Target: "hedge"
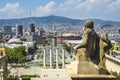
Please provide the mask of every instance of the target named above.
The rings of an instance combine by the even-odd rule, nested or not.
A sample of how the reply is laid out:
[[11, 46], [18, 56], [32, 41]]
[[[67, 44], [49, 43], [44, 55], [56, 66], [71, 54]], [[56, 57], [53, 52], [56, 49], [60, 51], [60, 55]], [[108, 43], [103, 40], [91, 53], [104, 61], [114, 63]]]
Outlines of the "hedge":
[[20, 77], [22, 78], [23, 77], [36, 77], [36, 75], [21, 75]]
[[22, 77], [22, 80], [31, 80], [30, 77]]

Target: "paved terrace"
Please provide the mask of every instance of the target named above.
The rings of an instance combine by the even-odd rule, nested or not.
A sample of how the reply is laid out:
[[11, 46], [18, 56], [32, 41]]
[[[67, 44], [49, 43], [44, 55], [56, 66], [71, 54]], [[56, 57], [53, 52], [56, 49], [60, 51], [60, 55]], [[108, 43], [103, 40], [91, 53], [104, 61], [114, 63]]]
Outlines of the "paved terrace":
[[24, 69], [26, 68], [19, 68], [13, 69], [12, 67], [11, 72], [11, 74], [20, 76], [21, 75], [27, 74], [27, 75], [31, 74], [29, 75], [34, 75], [35, 74], [40, 76], [36, 78], [31, 78], [31, 80], [71, 80], [70, 76], [69, 75], [66, 70], [67, 69], [42, 69], [39, 67], [31, 67], [29, 68]]

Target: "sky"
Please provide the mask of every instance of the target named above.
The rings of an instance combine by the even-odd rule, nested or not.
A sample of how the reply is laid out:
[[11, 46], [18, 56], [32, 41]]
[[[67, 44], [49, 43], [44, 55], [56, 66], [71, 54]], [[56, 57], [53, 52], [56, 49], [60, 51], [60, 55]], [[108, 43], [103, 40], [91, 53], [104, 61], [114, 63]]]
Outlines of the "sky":
[[52, 15], [61, 16], [70, 18], [75, 19], [101, 19], [107, 21], [107, 20], [114, 21], [119, 21], [120, 23], [120, 0], [0, 0], [0, 19], [12, 19], [16, 18], [33, 17], [40, 17]]

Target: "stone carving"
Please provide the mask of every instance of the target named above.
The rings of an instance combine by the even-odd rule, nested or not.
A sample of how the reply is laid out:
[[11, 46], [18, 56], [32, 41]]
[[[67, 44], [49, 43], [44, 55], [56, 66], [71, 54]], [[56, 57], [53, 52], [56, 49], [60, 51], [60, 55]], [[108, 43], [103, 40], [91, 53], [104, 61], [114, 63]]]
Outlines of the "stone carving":
[[81, 61], [86, 60], [84, 61], [89, 61], [90, 63], [90, 61], [94, 63], [99, 66], [99, 68], [105, 69], [106, 68], [105, 65], [105, 53], [108, 52], [108, 51], [111, 47], [111, 43], [109, 39], [108, 41], [108, 37], [107, 34], [102, 35], [99, 37], [94, 30], [94, 24], [92, 20], [87, 20], [85, 24], [84, 33], [82, 38], [81, 43], [80, 43], [73, 48], [76, 49], [76, 61], [80, 62]]
[[99, 52], [100, 58], [100, 62], [98, 66], [98, 67], [102, 69], [106, 69], [106, 65], [105, 62], [106, 64], [105, 52], [106, 54], [111, 47], [112, 49], [112, 45], [110, 41], [109, 39], [108, 41], [108, 37], [107, 34], [102, 34], [100, 37], [99, 48], [100, 46], [100, 54]]
[[[97, 51], [99, 42], [98, 40], [99, 40], [98, 36], [94, 30], [94, 24], [92, 20], [87, 20], [89, 21], [86, 21], [84, 30], [84, 34], [83, 34], [81, 43], [80, 43], [73, 48], [76, 49], [77, 53], [76, 54], [76, 61], [80, 61], [80, 57], [84, 57], [85, 60], [90, 61], [92, 60], [94, 62], [98, 62], [99, 59], [97, 59], [99, 55], [98, 53]], [[96, 52], [97, 52], [97, 53], [94, 53]], [[95, 61], [96, 60], [98, 61]]]
[[74, 48], [76, 52], [76, 60], [73, 62], [71, 62], [71, 66], [73, 70], [76, 74], [106, 74], [105, 59], [105, 53], [108, 52], [108, 51], [111, 47], [111, 43], [106, 34], [103, 35], [99, 37], [95, 31], [94, 30], [94, 24], [92, 20], [87, 20], [85, 24], [84, 32], [82, 38], [81, 42], [74, 47]]

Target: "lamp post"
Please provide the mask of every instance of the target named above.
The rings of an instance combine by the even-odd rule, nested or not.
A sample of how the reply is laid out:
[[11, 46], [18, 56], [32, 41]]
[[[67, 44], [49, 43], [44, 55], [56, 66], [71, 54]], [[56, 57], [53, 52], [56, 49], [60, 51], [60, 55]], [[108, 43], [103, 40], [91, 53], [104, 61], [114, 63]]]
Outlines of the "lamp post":
[[52, 68], [52, 49], [50, 47], [50, 68]]
[[56, 68], [59, 68], [58, 56], [58, 47], [56, 50]]
[[65, 68], [65, 51], [63, 47], [62, 52], [62, 68]]
[[3, 69], [1, 67], [0, 72], [1, 80], [3, 80]]
[[72, 45], [73, 44], [69, 43], [70, 51], [70, 58], [72, 62], [72, 51], [73, 53], [72, 49]]
[[46, 56], [45, 47], [44, 49], [43, 52], [44, 50], [43, 57], [43, 65], [45, 69], [46, 66]]

